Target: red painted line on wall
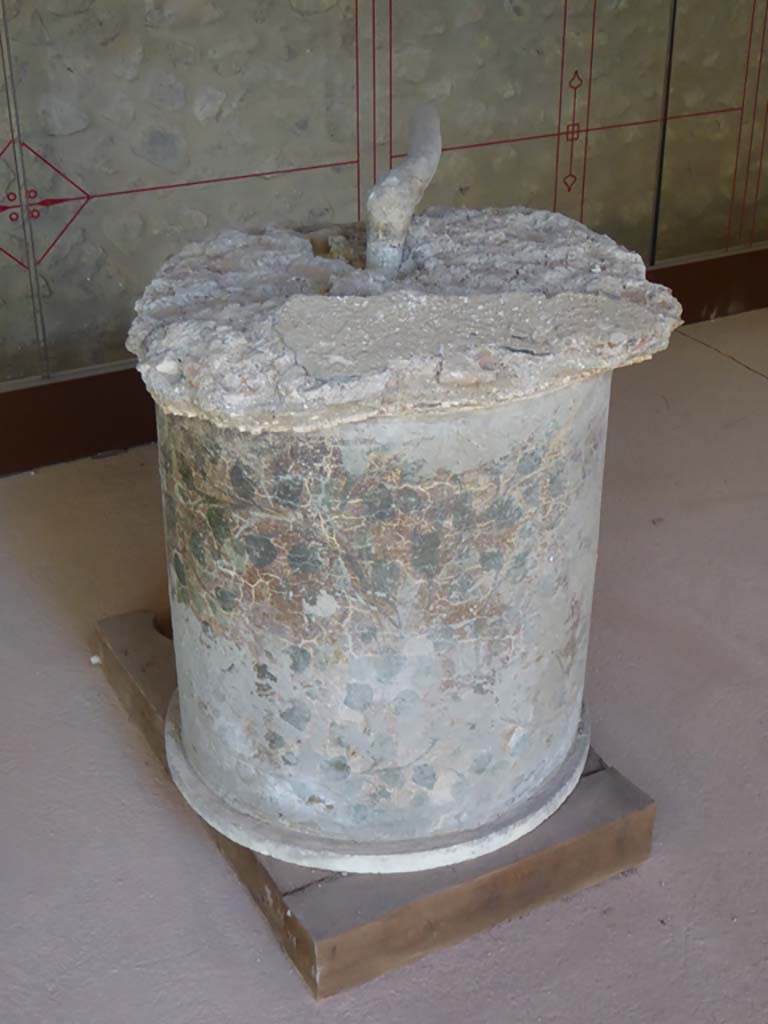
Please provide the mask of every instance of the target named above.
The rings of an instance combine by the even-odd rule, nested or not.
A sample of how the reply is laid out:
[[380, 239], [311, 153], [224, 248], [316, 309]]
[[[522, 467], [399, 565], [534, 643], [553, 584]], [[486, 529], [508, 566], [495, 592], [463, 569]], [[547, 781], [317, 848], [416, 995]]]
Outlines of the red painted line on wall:
[[148, 186], [89, 195], [89, 199], [97, 199], [150, 192], [165, 191], [180, 188], [192, 187], [274, 176], [339, 167], [355, 166], [357, 160], [349, 160], [291, 168], [286, 168], [217, 178], [203, 179], [164, 185]]
[[[442, 151], [447, 152], [488, 147], [493, 146], [513, 144], [528, 141], [533, 141], [541, 139], [555, 138], [559, 135], [557, 132], [547, 133], [506, 139], [490, 140], [481, 142], [457, 145], [444, 146]], [[393, 159], [400, 159], [406, 156], [406, 152], [405, 153], [393, 154]]]
[[642, 120], [598, 126], [591, 127], [587, 130], [589, 134], [608, 130], [632, 127], [651, 125], [659, 124], [663, 122], [664, 118], [651, 118]]
[[738, 238], [742, 239], [744, 220], [746, 211], [747, 197], [751, 168], [751, 163], [755, 124], [758, 112], [758, 103], [764, 53], [766, 30], [768, 23], [768, 0], [766, 0], [760, 43], [759, 58], [752, 113], [752, 117], [748, 149], [745, 171], [745, 180], [739, 224]]
[[[78, 202], [82, 203], [38, 260], [39, 265], [90, 200], [230, 182], [341, 167], [356, 167], [357, 217], [361, 217], [362, 198], [361, 181], [361, 149], [360, 0], [354, 0], [356, 159], [326, 163], [112, 191], [92, 195], [25, 142], [21, 145], [79, 192], [80, 196], [46, 199], [25, 203], [29, 207]], [[596, 31], [597, 0], [593, 0], [587, 101], [585, 126], [581, 130], [584, 134], [580, 218], [584, 215], [589, 136], [591, 132], [662, 123], [666, 121], [741, 112], [729, 218], [729, 236], [734, 205], [742, 130], [744, 123], [752, 46], [754, 41], [757, 0], [753, 0], [741, 106], [615, 124], [590, 126], [590, 122]], [[468, 150], [549, 139], [556, 139], [553, 209], [557, 208], [559, 193], [560, 137], [567, 134], [563, 127], [563, 96], [567, 38], [568, 0], [563, 0], [560, 81], [556, 131], [525, 136], [445, 146], [443, 152]], [[759, 131], [758, 103], [768, 7], [766, 0], [757, 82], [752, 117], [747, 168], [739, 229], [741, 235], [746, 214], [746, 199], [749, 189], [753, 142]], [[372, 34], [371, 48], [373, 129], [372, 136], [372, 164], [373, 180], [377, 180], [377, 52], [376, 0], [371, 0]], [[393, 0], [388, 0], [388, 81], [389, 165], [408, 154], [393, 154], [394, 105], [393, 100]], [[754, 236], [766, 134], [768, 130], [768, 106], [762, 126], [760, 157], [755, 185], [750, 239]], [[576, 94], [574, 90], [572, 122], [576, 121]], [[21, 266], [27, 266], [0, 247], [1, 251]], [[11, 138], [0, 151], [1, 158], [12, 144]], [[571, 158], [575, 142], [571, 138]]]
[[25, 142], [23, 142], [21, 147], [26, 149], [47, 166], [79, 191], [83, 197], [88, 198], [90, 194], [70, 178], [66, 174], [40, 154], [39, 152]]
[[43, 253], [36, 261], [36, 265], [40, 265], [56, 244], [65, 232], [88, 204], [91, 200], [87, 196], [80, 206], [68, 220]]
[[[543, 139], [556, 138], [558, 133], [557, 132], [506, 139], [492, 140], [474, 143], [446, 146], [442, 147], [442, 152], [449, 152], [483, 148], [495, 146], [506, 145], [529, 141], [533, 141]], [[392, 161], [405, 158], [408, 154], [405, 152], [392, 154]]]
[[359, 0], [355, 0], [354, 30], [355, 42], [355, 98], [356, 120], [356, 178], [357, 206], [357, 221], [361, 220], [361, 180], [360, 157], [361, 150], [360, 129], [360, 58], [359, 35]]
[[376, 42], [377, 40], [376, 31], [376, 0], [371, 0], [372, 38], [371, 66], [372, 68], [372, 171], [373, 183], [375, 184], [377, 180], [377, 88]]
[[27, 207], [43, 207], [45, 208], [73, 202], [82, 202], [83, 198], [82, 196], [76, 196], [74, 197], [52, 198], [46, 198], [27, 203]]
[[596, 28], [597, 0], [593, 0], [590, 52], [588, 85], [586, 115], [585, 120], [585, 134], [582, 173], [582, 182], [579, 218], [583, 223], [586, 183], [591, 107], [593, 75], [595, 38]]
[[553, 212], [557, 210], [558, 199], [559, 179], [560, 140], [562, 128], [562, 113], [565, 63], [568, 1], [564, 0], [563, 5], [563, 23], [561, 47], [560, 80], [558, 103], [557, 142], [556, 146], [554, 178]]
[[754, 191], [752, 217], [749, 243], [750, 247], [754, 242], [758, 209], [759, 195], [765, 149], [766, 133], [768, 126], [768, 100], [765, 105], [761, 138], [759, 153], [760, 153], [756, 182]]
[[388, 109], [389, 131], [389, 167], [392, 168], [394, 158], [393, 151], [393, 0], [389, 0], [388, 7]]
[[0, 253], [2, 253], [11, 259], [15, 263], [24, 269], [28, 269], [28, 265], [19, 259], [7, 250], [1, 247], [0, 248]]
[[[567, 136], [567, 131], [563, 130], [559, 132], [545, 133], [505, 139], [497, 139], [474, 143], [444, 146], [442, 152], [448, 152], [519, 143]], [[662, 122], [664, 118], [653, 118], [644, 120], [603, 125], [591, 126], [588, 130], [588, 134], [609, 130], [638, 126], [658, 124]], [[669, 115], [668, 120], [676, 120], [718, 115], [735, 112], [739, 112], [740, 108], [734, 107], [675, 115]], [[393, 160], [401, 159], [408, 155], [403, 152], [391, 154]], [[587, 129], [582, 129], [582, 134], [587, 134]]]
[[740, 111], [741, 107], [734, 107], [730, 108], [724, 108], [673, 115], [669, 115], [665, 118], [654, 118], [635, 121], [590, 127], [587, 132], [591, 133], [613, 129], [658, 124], [664, 121], [678, 120], [726, 114]]
[[728, 113], [737, 112], [741, 111], [741, 107], [733, 107], [729, 108], [724, 108], [680, 114], [668, 115], [667, 120], [675, 120], [707, 116], [711, 116]]
[[[83, 196], [75, 196], [77, 197], [53, 198], [43, 199], [26, 203], [27, 208], [43, 207], [46, 208], [58, 205], [74, 202], [83, 202]], [[23, 209], [24, 205], [20, 203], [12, 203], [5, 205], [0, 205], [0, 213], [18, 209]]]
[[740, 157], [741, 142], [743, 129], [747, 87], [750, 67], [752, 42], [757, 0], [753, 0], [746, 50], [743, 86], [740, 108], [741, 114], [737, 137], [728, 221], [725, 242], [725, 250], [728, 251], [730, 245], [736, 187]]

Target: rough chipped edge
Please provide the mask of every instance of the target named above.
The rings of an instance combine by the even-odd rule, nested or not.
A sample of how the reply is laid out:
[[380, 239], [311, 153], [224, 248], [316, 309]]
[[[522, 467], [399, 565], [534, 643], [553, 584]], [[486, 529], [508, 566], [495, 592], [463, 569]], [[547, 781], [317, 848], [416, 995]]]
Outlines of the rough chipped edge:
[[[508, 394], [489, 395], [482, 401], [472, 402], [462, 398], [448, 399], [438, 402], [383, 404], [366, 407], [359, 405], [348, 407], [340, 405], [327, 405], [312, 414], [305, 410], [258, 416], [252, 413], [242, 417], [214, 414], [208, 409], [192, 408], [190, 400], [176, 402], [158, 394], [147, 380], [141, 364], [137, 367], [149, 393], [157, 405], [165, 414], [188, 419], [203, 420], [219, 428], [257, 436], [267, 433], [288, 433], [301, 434], [332, 430], [338, 427], [378, 419], [429, 419], [458, 413], [486, 411], [512, 402], [538, 398], [614, 370], [648, 361], [668, 347], [669, 337], [653, 348], [616, 364], [587, 370], [560, 378], [554, 383]], [[670, 335], [683, 321], [674, 321], [676, 327], [670, 328]]]

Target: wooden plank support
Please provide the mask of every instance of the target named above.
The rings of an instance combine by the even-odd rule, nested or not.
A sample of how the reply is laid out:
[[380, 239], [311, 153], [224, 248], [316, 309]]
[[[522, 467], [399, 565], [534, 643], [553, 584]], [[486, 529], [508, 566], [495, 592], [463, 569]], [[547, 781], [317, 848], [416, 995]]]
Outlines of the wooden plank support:
[[[388, 875], [346, 875], [285, 864], [243, 848], [209, 828], [210, 835], [266, 917], [276, 937], [317, 999], [338, 993], [568, 893], [573, 892], [640, 863], [650, 854], [655, 811], [655, 802], [614, 769], [606, 766], [593, 750], [578, 787], [561, 808], [539, 828], [495, 853], [456, 865], [426, 871]], [[102, 664], [108, 680], [132, 721], [139, 727], [155, 754], [165, 763], [163, 733], [165, 711], [176, 684], [172, 642], [156, 630], [151, 612], [137, 612], [102, 620], [97, 627]]]

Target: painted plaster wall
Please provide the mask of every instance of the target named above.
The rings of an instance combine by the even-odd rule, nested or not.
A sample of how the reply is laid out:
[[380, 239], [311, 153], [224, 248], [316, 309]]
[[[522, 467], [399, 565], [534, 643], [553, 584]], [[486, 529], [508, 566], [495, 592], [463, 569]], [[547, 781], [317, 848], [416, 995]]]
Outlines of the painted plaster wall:
[[[446, 153], [425, 202], [469, 206], [522, 204], [557, 209], [658, 260], [763, 243], [768, 239], [767, 174], [762, 174], [768, 77], [760, 56], [765, 43], [768, 0], [677, 0], [668, 122], [662, 121], [673, 0], [423, 0], [72, 0], [1, 0], [7, 20], [0, 108], [0, 260], [0, 382], [119, 363], [134, 301], [164, 258], [185, 243], [230, 225], [353, 220], [370, 185], [406, 147], [408, 115], [418, 99], [435, 99], [442, 112]], [[658, 157], [667, 124], [660, 194]], [[661, 214], [655, 248], [657, 197]]]

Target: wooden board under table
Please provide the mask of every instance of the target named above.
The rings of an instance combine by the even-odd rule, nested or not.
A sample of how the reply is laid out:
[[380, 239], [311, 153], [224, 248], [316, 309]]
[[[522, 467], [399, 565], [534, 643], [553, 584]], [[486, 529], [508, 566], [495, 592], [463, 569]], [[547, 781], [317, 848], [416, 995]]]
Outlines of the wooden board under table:
[[[209, 833], [265, 915], [277, 939], [318, 999], [351, 987], [524, 912], [544, 902], [577, 890], [642, 862], [649, 854], [656, 806], [650, 798], [592, 752], [576, 791], [552, 817], [525, 837], [492, 854], [452, 866], [418, 872], [384, 875], [347, 875], [295, 866], [258, 855], [208, 828]], [[97, 625], [100, 650], [105, 675], [134, 723], [139, 726], [156, 755], [164, 762], [164, 714], [176, 684], [173, 643], [154, 628], [152, 613], [138, 612], [105, 619]]]

